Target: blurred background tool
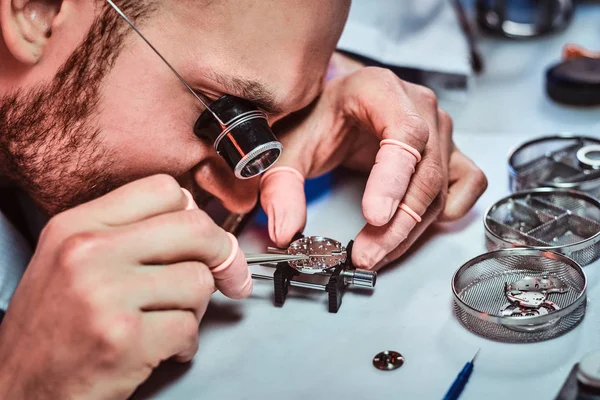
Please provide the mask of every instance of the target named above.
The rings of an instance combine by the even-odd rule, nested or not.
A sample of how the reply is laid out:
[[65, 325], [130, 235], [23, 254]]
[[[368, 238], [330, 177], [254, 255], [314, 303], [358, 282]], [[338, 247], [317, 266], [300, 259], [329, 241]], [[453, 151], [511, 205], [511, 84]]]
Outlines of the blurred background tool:
[[600, 351], [596, 351], [585, 356], [579, 363], [575, 364], [555, 400], [600, 400]]
[[484, 31], [514, 39], [529, 39], [564, 30], [570, 25], [574, 11], [574, 0], [529, 0], [525, 1], [485, 0], [477, 0], [476, 7], [479, 25]]
[[452, 0], [451, 2], [455, 10], [460, 25], [467, 40], [469, 47], [471, 67], [476, 74], [481, 74], [484, 69], [484, 63], [476, 42], [476, 33], [471, 24], [467, 13], [460, 0]]
[[470, 377], [474, 367], [474, 363], [475, 359], [479, 353], [480, 348], [475, 354], [471, 361], [467, 362], [456, 378], [452, 385], [442, 400], [455, 400], [459, 398], [467, 383]]
[[600, 53], [590, 51], [574, 44], [569, 44], [563, 49], [562, 56], [563, 61], [549, 68], [546, 74], [546, 87], [548, 95], [556, 102], [569, 105], [580, 106], [595, 106], [600, 105]]

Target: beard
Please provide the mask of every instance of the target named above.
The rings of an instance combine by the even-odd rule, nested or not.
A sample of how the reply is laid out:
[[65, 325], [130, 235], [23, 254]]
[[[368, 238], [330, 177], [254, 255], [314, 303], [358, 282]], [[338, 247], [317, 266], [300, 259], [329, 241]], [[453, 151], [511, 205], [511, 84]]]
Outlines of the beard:
[[[0, 98], [0, 152], [3, 163], [0, 170], [10, 180], [25, 191], [45, 212], [52, 215], [98, 197], [136, 178], [125, 178], [113, 172], [118, 170], [117, 161], [103, 148], [97, 115], [98, 104], [101, 98], [100, 87], [104, 78], [111, 69], [123, 48], [125, 40], [129, 33], [128, 27], [103, 0], [99, 6], [99, 15], [93, 23], [86, 37], [59, 70], [50, 83], [26, 90], [18, 90]], [[123, 10], [133, 21], [140, 21], [152, 11], [145, 1], [128, 0], [120, 2]]]

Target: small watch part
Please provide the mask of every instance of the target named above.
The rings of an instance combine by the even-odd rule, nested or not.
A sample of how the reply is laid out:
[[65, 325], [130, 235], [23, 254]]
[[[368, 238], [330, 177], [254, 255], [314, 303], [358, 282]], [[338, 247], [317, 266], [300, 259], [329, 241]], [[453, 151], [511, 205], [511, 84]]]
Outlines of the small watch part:
[[347, 257], [346, 248], [339, 242], [335, 240], [318, 236], [308, 236], [299, 239], [291, 243], [286, 252], [291, 255], [306, 255], [310, 258], [302, 260], [288, 262], [291, 267], [302, 273], [309, 274], [313, 274], [327, 271], [345, 262]]
[[537, 308], [531, 308], [521, 307], [512, 303], [506, 303], [502, 308], [500, 312], [502, 316], [520, 317], [531, 316], [537, 316], [546, 315], [553, 311], [561, 309], [554, 303], [547, 300]]
[[568, 291], [568, 287], [556, 277], [551, 277], [547, 275], [543, 275], [542, 277], [526, 277], [518, 281], [511, 283], [510, 285], [506, 284], [505, 291], [537, 291], [545, 293], [564, 293]]
[[[551, 311], [554, 306], [548, 307], [549, 304], [555, 304], [547, 300], [548, 294], [553, 293], [567, 293], [568, 287], [559, 279], [546, 274], [541, 277], [526, 277], [510, 284], [506, 283], [504, 288], [506, 296], [510, 303], [516, 307], [515, 312], [522, 315], [530, 315], [524, 311], [518, 311], [519, 308], [525, 308], [535, 310], [544, 307]], [[505, 310], [506, 306], [501, 311], [506, 317], [509, 309]]]
[[576, 155], [580, 165], [584, 168], [591, 169], [600, 169], [600, 145], [589, 145], [583, 147], [579, 149]]
[[378, 353], [373, 359], [373, 364], [377, 369], [385, 371], [394, 370], [402, 366], [405, 360], [403, 356], [399, 352], [389, 350]]
[[514, 291], [506, 291], [506, 296], [510, 302], [517, 305], [521, 307], [534, 308], [538, 308], [545, 302], [547, 295], [541, 292], [523, 291], [512, 290]]

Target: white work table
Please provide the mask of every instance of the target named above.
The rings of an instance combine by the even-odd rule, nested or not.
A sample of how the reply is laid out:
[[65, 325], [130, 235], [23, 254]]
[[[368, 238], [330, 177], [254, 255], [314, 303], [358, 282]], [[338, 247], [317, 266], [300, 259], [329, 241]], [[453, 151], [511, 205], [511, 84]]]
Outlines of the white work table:
[[[600, 349], [600, 262], [584, 267], [588, 280], [588, 308], [583, 322], [569, 333], [553, 340], [531, 344], [506, 344], [485, 339], [468, 332], [455, 318], [452, 308], [451, 276], [464, 262], [486, 251], [482, 218], [487, 207], [508, 193], [506, 157], [510, 149], [524, 140], [544, 134], [568, 130], [598, 136], [600, 129], [600, 109], [574, 109], [553, 104], [545, 96], [543, 86], [544, 65], [559, 57], [561, 45], [569, 40], [600, 49], [600, 13], [597, 9], [576, 18], [575, 23], [565, 35], [526, 43], [485, 40], [482, 45], [489, 75], [478, 78], [466, 104], [451, 109], [456, 121], [455, 140], [458, 146], [480, 166], [489, 177], [489, 189], [467, 216], [459, 222], [436, 227], [403, 259], [382, 271], [373, 292], [350, 289], [345, 293], [340, 311], [336, 314], [327, 313], [327, 293], [291, 288], [283, 308], [274, 308], [272, 282], [255, 281], [254, 292], [246, 301], [231, 301], [216, 293], [200, 329], [200, 348], [193, 362], [187, 365], [164, 364], [138, 392], [134, 398], [223, 400], [230, 399], [316, 400], [325, 399], [441, 399], [464, 364], [481, 348], [472, 377], [461, 399], [505, 399], [512, 396], [531, 399], [553, 399], [575, 363], [590, 351]], [[347, 178], [338, 182], [329, 194], [310, 205], [305, 234], [328, 236], [346, 243], [356, 235], [363, 223], [360, 207], [364, 178]], [[396, 371], [379, 371], [372, 366], [373, 355], [384, 350], [396, 350], [406, 358], [405, 364]], [[241, 247], [248, 252], [264, 251], [269, 243], [265, 230], [248, 227], [240, 237]]]

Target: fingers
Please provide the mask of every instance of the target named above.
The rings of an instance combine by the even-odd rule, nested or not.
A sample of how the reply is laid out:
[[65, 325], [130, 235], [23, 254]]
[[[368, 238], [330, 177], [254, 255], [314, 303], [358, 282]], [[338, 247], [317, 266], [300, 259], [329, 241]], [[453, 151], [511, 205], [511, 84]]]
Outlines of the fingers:
[[[364, 68], [351, 76], [352, 81], [348, 86], [345, 93], [350, 100], [346, 102], [346, 113], [355, 118], [360, 124], [373, 132], [380, 140], [389, 139], [397, 140], [416, 149], [421, 154], [429, 138], [429, 131], [427, 123], [423, 118], [406, 92], [404, 84], [394, 73], [388, 70], [377, 68]], [[365, 80], [369, 82], [368, 87], [364, 85]]]
[[[393, 202], [394, 209], [390, 211], [390, 221], [381, 225], [381, 220], [374, 224], [372, 220], [367, 219], [368, 224], [357, 236], [354, 244], [353, 261], [356, 266], [363, 268], [372, 268], [388, 254], [406, 240], [435, 200], [445, 188], [447, 180], [447, 174], [444, 165], [446, 159], [446, 140], [439, 135], [447, 135], [446, 129], [440, 133], [437, 128], [443, 118], [438, 118], [439, 111], [436, 101], [427, 94], [420, 93], [421, 89], [410, 85], [407, 89], [415, 99], [423, 98], [417, 106], [427, 124], [430, 135], [421, 162], [417, 165], [414, 175], [408, 178], [409, 183], [403, 196]], [[395, 173], [403, 179], [407, 178], [406, 165], [403, 170], [396, 167]], [[430, 211], [437, 216], [441, 210], [439, 206], [434, 208]], [[373, 208], [378, 204], [373, 202]]]
[[487, 188], [488, 182], [483, 172], [468, 158], [459, 150], [455, 149], [450, 158], [450, 183], [447, 201], [445, 207], [439, 217], [440, 222], [448, 222], [457, 220], [463, 217], [474, 205]]
[[96, 220], [106, 225], [113, 226], [122, 226], [166, 213], [184, 210], [188, 203], [187, 199], [176, 180], [168, 175], [155, 175], [129, 183], [97, 199], [79, 206], [71, 211], [74, 218], [80, 215], [82, 220]]
[[123, 252], [134, 261], [144, 265], [161, 265], [187, 261], [200, 261], [211, 267], [217, 266], [228, 257], [230, 250], [230, 242], [226, 232], [219, 228], [204, 211], [197, 209], [160, 215], [131, 225], [125, 228], [118, 233]]
[[[420, 86], [404, 83], [396, 77], [387, 84], [387, 105], [372, 104], [372, 98], [364, 99], [369, 105], [369, 122], [373, 124], [372, 129], [381, 140], [381, 148], [377, 155], [376, 161], [369, 178], [363, 199], [363, 214], [367, 222], [372, 225], [381, 226], [389, 222], [396, 212], [401, 201], [405, 194], [417, 164], [421, 159], [421, 155], [428, 145], [432, 135], [437, 135], [437, 101], [433, 92]], [[390, 96], [391, 92], [397, 92], [394, 96]], [[392, 101], [399, 100], [397, 104]]]
[[[353, 261], [357, 267], [366, 268], [371, 268], [406, 239], [418, 223], [418, 219], [409, 211], [400, 209], [388, 224], [379, 227], [368, 225], [360, 232], [355, 241], [353, 251]], [[441, 193], [444, 183], [443, 172], [434, 161], [436, 157], [425, 159], [419, 165], [403, 200], [407, 207], [419, 216], [424, 215], [437, 197], [445, 194]], [[441, 211], [438, 207], [434, 207], [430, 210], [437, 215]], [[431, 151], [436, 151], [434, 146]]]
[[391, 251], [406, 239], [407, 235], [417, 224], [414, 218], [403, 212], [399, 212], [394, 215], [392, 219], [388, 224], [381, 226], [376, 226], [368, 224], [364, 226], [357, 236], [354, 242], [352, 254], [352, 262], [357, 268], [371, 269]]
[[387, 255], [373, 267], [373, 270], [378, 270], [390, 263], [396, 260], [406, 253], [418, 239], [431, 225], [436, 219], [436, 213], [429, 209], [422, 217], [422, 222], [417, 225], [410, 233], [406, 239], [397, 247]]
[[145, 311], [150, 310], [165, 310], [174, 309], [193, 310], [198, 319], [203, 315], [210, 298], [214, 291], [215, 283], [212, 274], [207, 266], [198, 262], [183, 262], [165, 266], [144, 266], [136, 268], [132, 279], [135, 279], [135, 284], [130, 286], [135, 293], [135, 301], [139, 302], [140, 308]]
[[260, 193], [261, 204], [268, 217], [268, 225], [269, 235], [272, 241], [278, 246], [284, 247], [288, 245], [295, 234], [302, 231], [306, 223], [306, 200], [304, 190], [304, 177], [297, 169], [290, 167], [275, 167], [265, 173], [261, 179], [261, 195]]
[[376, 159], [366, 186], [365, 193], [362, 204], [363, 214], [368, 223], [375, 226], [382, 226], [389, 222], [398, 209], [401, 200], [404, 196], [412, 175], [415, 171], [416, 160], [414, 156], [399, 146], [388, 145], [384, 145], [377, 154]]
[[231, 243], [230, 245], [231, 249], [228, 258], [219, 265], [212, 269], [213, 274], [217, 288], [224, 294], [229, 297], [235, 299], [239, 299], [247, 297], [251, 294], [253, 287], [253, 281], [244, 255], [238, 245], [237, 240], [232, 234], [228, 234]]
[[[253, 285], [251, 274], [243, 253], [239, 247], [236, 237], [229, 233], [226, 234], [230, 240], [229, 253], [226, 259], [216, 266], [211, 268], [215, 283], [217, 287], [222, 293], [231, 298], [240, 299], [249, 296], [252, 291]], [[192, 194], [183, 189], [189, 197], [190, 203], [188, 210], [198, 209], [197, 205], [193, 200]]]
[[252, 287], [250, 272], [244, 257], [237, 246], [237, 241], [231, 239], [230, 235], [220, 228], [201, 210], [196, 209], [160, 215], [131, 225], [121, 231], [118, 242], [122, 244], [120, 248], [114, 251], [121, 251], [135, 263], [146, 265], [166, 265], [179, 262], [194, 261], [201, 262], [214, 270], [213, 274], [217, 288], [227, 296], [235, 299], [246, 297], [251, 293]]
[[147, 359], [160, 360], [165, 360], [175, 357], [176, 361], [185, 362], [190, 361], [198, 350], [198, 334], [199, 320], [193, 312], [181, 310], [148, 312], [143, 314], [142, 321], [144, 333], [140, 339], [144, 341], [142, 348], [152, 352]]

